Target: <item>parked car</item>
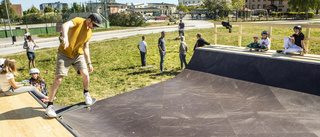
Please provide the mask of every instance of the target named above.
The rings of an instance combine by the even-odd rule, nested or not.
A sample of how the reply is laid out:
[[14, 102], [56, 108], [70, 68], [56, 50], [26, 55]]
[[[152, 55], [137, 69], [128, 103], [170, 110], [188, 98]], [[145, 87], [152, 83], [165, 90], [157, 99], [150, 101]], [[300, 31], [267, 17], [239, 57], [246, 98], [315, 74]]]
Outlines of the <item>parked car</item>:
[[164, 20], [168, 17], [166, 15], [163, 15], [155, 17], [155, 20]]
[[145, 20], [146, 21], [150, 19], [151, 17], [147, 15], [143, 15], [143, 17]]

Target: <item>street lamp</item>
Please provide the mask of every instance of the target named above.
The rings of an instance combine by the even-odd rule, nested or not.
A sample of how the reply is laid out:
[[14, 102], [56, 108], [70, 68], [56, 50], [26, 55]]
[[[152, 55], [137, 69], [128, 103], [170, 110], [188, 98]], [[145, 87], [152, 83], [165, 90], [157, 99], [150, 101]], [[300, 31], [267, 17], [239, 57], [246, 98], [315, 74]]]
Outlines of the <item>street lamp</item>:
[[9, 26], [12, 39], [12, 46], [14, 44], [14, 40], [15, 36], [13, 36], [12, 29], [11, 30], [11, 25], [9, 16], [8, 11], [6, 0], [4, 0], [5, 2], [6, 11], [8, 19]]

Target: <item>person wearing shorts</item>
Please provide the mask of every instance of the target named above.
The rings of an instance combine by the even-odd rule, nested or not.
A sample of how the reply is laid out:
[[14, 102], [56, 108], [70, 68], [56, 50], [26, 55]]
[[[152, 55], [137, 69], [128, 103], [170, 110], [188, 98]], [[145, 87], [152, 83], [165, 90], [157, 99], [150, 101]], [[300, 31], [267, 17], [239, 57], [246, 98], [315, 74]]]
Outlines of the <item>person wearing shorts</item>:
[[49, 90], [49, 100], [48, 105], [46, 109], [46, 114], [50, 117], [57, 117], [56, 113], [53, 107], [53, 100], [59, 86], [63, 78], [68, 75], [68, 72], [71, 66], [82, 76], [82, 80], [84, 91], [85, 103], [88, 105], [92, 104], [92, 99], [88, 91], [89, 87], [89, 73], [93, 72], [93, 68], [91, 64], [89, 48], [89, 41], [92, 35], [92, 29], [98, 27], [103, 27], [102, 23], [102, 19], [100, 15], [95, 13], [89, 15], [87, 19], [76, 17], [72, 20], [68, 21], [62, 25], [62, 34], [63, 38], [61, 44], [60, 42], [59, 50], [57, 54], [57, 58], [56, 67], [55, 77], [52, 85]]
[[31, 62], [33, 66], [34, 69], [35, 67], [35, 57], [36, 59], [34, 51], [35, 47], [39, 47], [32, 41], [32, 39], [31, 35], [29, 35], [26, 37], [27, 39], [24, 43], [23, 48], [26, 49], [26, 53], [29, 61], [29, 69], [31, 69]]

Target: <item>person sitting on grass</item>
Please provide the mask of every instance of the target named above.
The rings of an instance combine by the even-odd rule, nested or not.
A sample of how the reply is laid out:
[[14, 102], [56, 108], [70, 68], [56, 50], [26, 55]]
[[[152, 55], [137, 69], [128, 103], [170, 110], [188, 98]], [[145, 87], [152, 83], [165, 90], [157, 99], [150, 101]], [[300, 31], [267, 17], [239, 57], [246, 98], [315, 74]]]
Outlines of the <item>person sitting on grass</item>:
[[26, 82], [28, 83], [32, 86], [36, 87], [38, 90], [39, 91], [43, 94], [47, 96], [48, 92], [47, 90], [47, 86], [44, 80], [44, 78], [43, 80], [40, 76], [40, 72], [39, 69], [35, 68], [31, 68], [33, 69], [30, 69], [30, 73], [29, 73], [31, 76], [31, 78], [27, 80], [26, 80], [22, 82]]
[[305, 54], [306, 52], [304, 44], [304, 34], [301, 32], [302, 28], [301, 26], [295, 26], [293, 29], [295, 33], [292, 35], [284, 39], [284, 45], [285, 51], [284, 49], [283, 54], [290, 53], [298, 52], [302, 52], [302, 50]]
[[270, 49], [270, 39], [268, 37], [268, 32], [266, 31], [262, 31], [261, 34], [262, 37], [260, 41], [260, 46], [257, 48], [268, 50]]
[[194, 50], [198, 47], [202, 47], [206, 45], [210, 45], [210, 43], [206, 41], [202, 38], [201, 39], [201, 34], [199, 33], [196, 35], [198, 40], [197, 41], [195, 45]]
[[27, 41], [25, 41], [23, 48], [26, 49], [27, 55], [29, 62], [29, 69], [31, 69], [31, 62], [32, 64], [35, 69], [35, 57], [34, 48], [36, 47], [40, 47], [36, 45], [32, 40], [32, 36], [30, 35], [28, 36], [27, 37]]
[[251, 48], [259, 48], [260, 44], [259, 39], [260, 38], [256, 36], [252, 38], [255, 40], [246, 46], [248, 47]]
[[9, 59], [6, 59], [2, 67], [2, 69], [0, 72], [0, 86], [1, 90], [6, 94], [4, 95], [13, 95], [30, 91], [31, 92], [36, 96], [41, 99], [42, 102], [49, 102], [48, 97], [41, 93], [37, 88], [32, 86], [28, 83], [15, 82], [14, 77], [14, 75], [17, 75], [17, 69], [16, 71], [17, 66], [16, 65], [16, 61], [13, 59], [7, 58]]

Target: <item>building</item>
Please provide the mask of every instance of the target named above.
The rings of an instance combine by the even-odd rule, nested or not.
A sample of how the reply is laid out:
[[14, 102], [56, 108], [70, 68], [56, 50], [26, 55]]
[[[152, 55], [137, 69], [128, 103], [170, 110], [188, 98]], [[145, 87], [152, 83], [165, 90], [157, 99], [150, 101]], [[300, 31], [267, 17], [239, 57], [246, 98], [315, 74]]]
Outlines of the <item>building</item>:
[[162, 14], [167, 14], [165, 15], [176, 13], [177, 11], [177, 6], [174, 4], [165, 3], [161, 2], [163, 3], [148, 3], [148, 7], [151, 8], [151, 7], [156, 8], [162, 9], [163, 13], [162, 11]]
[[185, 5], [189, 6], [202, 5], [203, 4], [203, 0], [178, 0], [179, 3], [183, 3]]
[[15, 10], [16, 14], [21, 15], [19, 16], [23, 16], [23, 12], [21, 4], [11, 4], [10, 2], [11, 7]]
[[288, 0], [246, 0], [245, 3], [245, 7], [252, 10], [260, 9], [264, 9], [269, 11], [269, 12], [273, 11], [280, 12], [290, 12], [290, 9], [288, 3], [287, 5]]
[[40, 4], [40, 11], [43, 12], [44, 12], [44, 8], [47, 6], [49, 6], [54, 9], [57, 8], [61, 10], [62, 10], [63, 7], [68, 7], [68, 4], [66, 3], [61, 3], [59, 0], [58, 2], [52, 3], [44, 3]]

